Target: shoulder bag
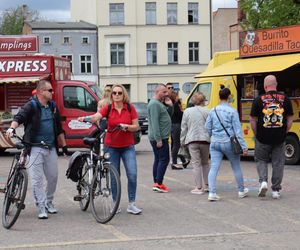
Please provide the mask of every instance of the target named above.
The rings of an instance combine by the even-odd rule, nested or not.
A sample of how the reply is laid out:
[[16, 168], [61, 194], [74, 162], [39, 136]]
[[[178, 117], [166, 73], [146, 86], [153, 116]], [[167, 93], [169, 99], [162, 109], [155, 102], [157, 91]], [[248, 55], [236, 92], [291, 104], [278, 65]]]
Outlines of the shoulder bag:
[[243, 152], [243, 150], [236, 136], [237, 135], [230, 136], [230, 135], [221, 121], [216, 110], [216, 107], [214, 110], [221, 125], [226, 133], [230, 139], [231, 144], [233, 152], [236, 154], [242, 154]]

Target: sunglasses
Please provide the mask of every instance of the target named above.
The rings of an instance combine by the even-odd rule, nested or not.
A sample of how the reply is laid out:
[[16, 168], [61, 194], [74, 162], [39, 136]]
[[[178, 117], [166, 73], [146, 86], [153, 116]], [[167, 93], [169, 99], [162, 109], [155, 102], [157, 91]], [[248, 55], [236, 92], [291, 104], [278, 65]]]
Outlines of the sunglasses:
[[49, 91], [47, 92], [53, 93], [53, 89], [46, 89], [43, 91]]
[[168, 87], [168, 89], [175, 89], [172, 87]]
[[113, 91], [112, 94], [115, 95], [122, 95], [124, 93], [121, 91]]

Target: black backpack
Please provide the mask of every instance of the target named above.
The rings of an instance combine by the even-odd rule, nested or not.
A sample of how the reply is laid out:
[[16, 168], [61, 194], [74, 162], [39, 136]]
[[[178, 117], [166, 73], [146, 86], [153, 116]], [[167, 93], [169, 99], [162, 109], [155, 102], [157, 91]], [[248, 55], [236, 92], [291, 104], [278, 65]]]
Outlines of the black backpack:
[[85, 161], [85, 159], [86, 153], [82, 153], [82, 152], [77, 151], [73, 153], [69, 160], [69, 164], [66, 173], [67, 178], [72, 180], [73, 182], [77, 182], [81, 179], [82, 175], [82, 171]]

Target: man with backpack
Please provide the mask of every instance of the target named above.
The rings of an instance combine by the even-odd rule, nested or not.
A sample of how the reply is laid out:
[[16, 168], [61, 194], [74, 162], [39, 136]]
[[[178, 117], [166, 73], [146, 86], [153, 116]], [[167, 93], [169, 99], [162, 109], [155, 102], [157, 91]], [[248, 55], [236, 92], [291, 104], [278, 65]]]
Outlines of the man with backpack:
[[293, 113], [292, 104], [284, 93], [277, 91], [277, 81], [275, 75], [267, 75], [264, 80], [264, 87], [265, 93], [255, 99], [252, 105], [250, 124], [255, 136], [255, 157], [257, 164], [257, 169], [259, 177], [259, 181], [260, 185], [258, 195], [260, 197], [265, 197], [268, 189], [268, 163], [271, 157], [272, 167], [272, 176], [271, 180], [272, 186], [271, 185], [273, 199], [279, 199], [280, 197], [281, 183], [283, 178], [283, 174], [285, 161], [285, 138], [292, 125], [293, 117]]
[[[67, 154], [67, 148], [63, 131], [61, 124], [61, 120], [58, 109], [55, 103], [52, 99], [53, 93], [53, 89], [51, 83], [46, 80], [42, 80], [37, 84], [36, 91], [36, 95], [27, 102], [14, 117], [10, 127], [6, 132], [7, 136], [12, 137], [15, 132], [15, 130], [19, 125], [24, 124], [24, 141], [32, 143], [39, 143], [43, 141], [47, 144], [51, 145], [49, 149], [33, 146], [29, 149], [30, 153], [30, 158], [28, 166], [29, 172], [31, 179], [34, 198], [38, 209], [38, 219], [48, 219], [48, 213], [52, 214], [57, 213], [52, 201], [53, 201], [54, 195], [56, 189], [58, 176], [58, 141], [60, 141], [63, 147], [63, 152]], [[46, 192], [42, 180], [45, 175], [47, 183]]]

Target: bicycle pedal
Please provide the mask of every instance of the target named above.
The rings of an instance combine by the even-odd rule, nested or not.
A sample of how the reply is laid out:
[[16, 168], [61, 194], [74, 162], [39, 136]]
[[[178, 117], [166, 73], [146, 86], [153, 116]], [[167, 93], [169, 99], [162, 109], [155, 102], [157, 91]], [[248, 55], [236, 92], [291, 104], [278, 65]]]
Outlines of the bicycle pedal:
[[21, 209], [24, 210], [25, 208], [25, 204], [21, 204]]
[[80, 195], [75, 195], [77, 196], [74, 196], [73, 200], [74, 198], [74, 201], [80, 201], [84, 198]]

